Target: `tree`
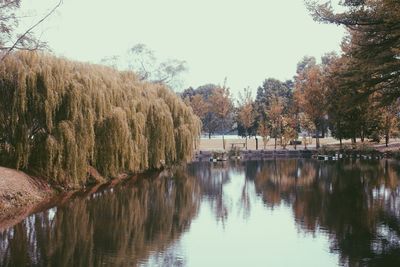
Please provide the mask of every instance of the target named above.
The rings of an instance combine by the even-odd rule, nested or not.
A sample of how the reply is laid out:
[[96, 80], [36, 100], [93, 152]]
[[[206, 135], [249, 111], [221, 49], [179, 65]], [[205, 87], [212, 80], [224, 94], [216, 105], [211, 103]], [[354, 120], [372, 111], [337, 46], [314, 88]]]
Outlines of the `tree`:
[[251, 94], [251, 91], [249, 87], [243, 89], [243, 94], [239, 92], [238, 110], [237, 115], [237, 119], [238, 123], [242, 125], [244, 129], [245, 133], [245, 144], [247, 150], [247, 139], [249, 135], [249, 130], [252, 126], [254, 122], [254, 117], [253, 102]]
[[[310, 60], [306, 58], [308, 63], [304, 64], [299, 63], [297, 74], [295, 81], [295, 98], [302, 110], [307, 116], [314, 124], [315, 128], [316, 146], [318, 148], [320, 147], [319, 140], [320, 131], [326, 112], [324, 108], [325, 107], [326, 99], [325, 84], [324, 86], [321, 66], [315, 64], [315, 60]], [[301, 61], [304, 62], [305, 60]]]
[[23, 32], [21, 33], [16, 33], [20, 18], [16, 15], [16, 11], [20, 8], [21, 0], [0, 0], [0, 49], [2, 53], [0, 61], [2, 61], [14, 50], [36, 50], [45, 48], [46, 44], [35, 37], [33, 33], [33, 30], [55, 12], [62, 4], [63, 0], [61, 0], [43, 17]]
[[327, 88], [326, 96], [329, 101], [327, 101], [327, 113], [329, 120], [329, 126], [332, 136], [340, 140], [340, 148], [342, 148], [342, 140], [345, 138], [350, 138], [349, 134], [350, 125], [348, 124], [349, 120], [349, 114], [352, 114], [353, 105], [350, 105], [350, 99], [347, 88], [342, 86], [341, 83], [340, 75], [345, 67], [346, 62], [344, 57], [338, 57], [335, 55], [331, 55], [331, 58], [323, 57], [322, 61], [325, 66], [324, 81]]
[[394, 133], [398, 133], [399, 125], [399, 114], [400, 110], [398, 102], [388, 106], [387, 106], [381, 109], [382, 110], [383, 122], [383, 126], [382, 128], [385, 139], [385, 144], [387, 148], [388, 146], [389, 140], [391, 135]]
[[202, 95], [198, 94], [199, 95], [194, 95], [189, 101], [189, 103], [193, 110], [194, 114], [198, 116], [201, 120], [203, 120], [205, 115], [208, 111], [209, 110], [209, 106], [208, 103], [206, 103]]
[[[196, 89], [190, 88], [185, 89], [180, 95], [182, 99], [187, 99], [192, 108], [201, 119], [202, 121], [202, 131], [208, 133], [209, 138], [217, 132], [225, 133], [232, 129], [233, 121], [233, 105], [230, 96], [229, 89], [225, 86], [222, 87], [214, 84], [205, 84], [207, 85], [200, 86]], [[223, 101], [223, 106], [218, 102], [219, 100]], [[195, 96], [202, 96], [198, 97]]]
[[291, 116], [284, 116], [282, 119], [281, 127], [282, 129], [282, 135], [281, 144], [283, 148], [287, 148], [286, 147], [292, 140], [296, 140], [298, 136], [297, 127], [297, 122], [295, 117]]
[[140, 43], [134, 45], [127, 51], [126, 55], [121, 56], [119, 55], [108, 56], [101, 59], [100, 63], [117, 69], [134, 71], [140, 81], [146, 81], [157, 84], [164, 84], [174, 89], [178, 88], [181, 84], [181, 77], [188, 69], [186, 61], [175, 59], [168, 59], [164, 61], [160, 61], [155, 54], [156, 53], [144, 44]]
[[272, 100], [271, 104], [267, 112], [270, 119], [272, 136], [275, 138], [274, 149], [276, 149], [277, 145], [277, 137], [282, 135], [281, 134], [282, 118], [283, 107], [281, 99], [278, 97]]
[[287, 112], [292, 104], [293, 94], [292, 96], [293, 82], [289, 80], [285, 82], [282, 82], [276, 79], [269, 78], [264, 81], [262, 86], [258, 87], [255, 102], [255, 107], [257, 111], [257, 121], [261, 121], [266, 120], [268, 121], [268, 116], [267, 111], [270, 107], [277, 97], [279, 97], [283, 106], [283, 112]]
[[212, 94], [209, 99], [210, 110], [215, 114], [221, 123], [222, 134], [223, 146], [224, 151], [225, 149], [225, 142], [224, 138], [225, 132], [227, 128], [227, 124], [229, 119], [229, 117], [232, 113], [233, 107], [232, 98], [231, 100], [230, 92], [228, 87], [226, 87], [226, 79], [223, 87], [220, 87], [216, 88]]
[[267, 78], [263, 83], [263, 85], [258, 88], [255, 103], [256, 118], [255, 122], [257, 128], [262, 124], [270, 129], [267, 130], [271, 136], [275, 137], [275, 149], [276, 147], [276, 139], [279, 135], [282, 139], [283, 135], [282, 121], [281, 119], [283, 115], [288, 115], [292, 112], [293, 102], [293, 82], [290, 80], [283, 82], [279, 80], [271, 78]]
[[262, 137], [263, 141], [263, 148], [265, 151], [266, 147], [266, 146], [269, 140], [270, 132], [270, 128], [267, 124], [265, 120], [263, 122], [262, 120], [259, 124], [257, 133]]
[[342, 147], [342, 139], [347, 138], [351, 138], [354, 144], [359, 136], [364, 143], [365, 138], [370, 138], [379, 142], [381, 136], [385, 128], [385, 119], [383, 115], [388, 108], [382, 105], [379, 95], [375, 93], [365, 97], [359, 97], [360, 93], [349, 85], [347, 81], [349, 68], [348, 63], [350, 59], [346, 56], [339, 57], [332, 54], [328, 57], [323, 58], [323, 77], [326, 88], [327, 99], [330, 99], [327, 103], [327, 112], [329, 119], [329, 126], [333, 136], [340, 140], [340, 144]]
[[174, 93], [164, 86], [140, 82], [133, 73], [117, 71], [109, 68], [56, 58], [50, 55], [28, 51], [19, 51], [11, 54], [0, 63], [0, 165], [36, 172], [39, 176], [64, 186], [79, 187], [89, 182], [88, 168], [96, 168], [104, 177], [111, 178], [125, 172], [137, 173], [143, 171], [190, 160], [193, 155], [193, 148], [197, 144], [200, 133], [200, 122], [189, 107]]
[[304, 149], [307, 149], [308, 140], [309, 134], [310, 133], [315, 131], [315, 126], [313, 123], [305, 113], [301, 113], [300, 116], [300, 125], [302, 129], [306, 131], [308, 135], [304, 134], [303, 137], [304, 145]]
[[162, 83], [167, 85], [171, 87], [177, 86], [179, 82], [179, 76], [183, 73], [187, 71], [187, 65], [186, 61], [175, 59], [169, 59], [165, 61], [159, 62], [156, 57], [153, 50], [149, 49], [145, 44], [137, 44], [128, 50], [128, 58], [130, 58], [128, 64], [130, 70], [134, 70], [139, 76], [139, 80], [147, 80], [154, 83]]
[[373, 94], [386, 103], [394, 103], [400, 96], [400, 62], [399, 58], [400, 52], [400, 26], [398, 22], [400, 21], [400, 2], [396, 0], [384, 0], [364, 1], [350, 0], [339, 2], [345, 10], [336, 12], [330, 3], [330, 1], [322, 4], [315, 2], [308, 2], [308, 7], [312, 14], [315, 20], [322, 22], [343, 25], [347, 28], [349, 34], [345, 41], [344, 49], [345, 55], [349, 60], [346, 79], [349, 88], [352, 88], [358, 92], [360, 96], [366, 98]]

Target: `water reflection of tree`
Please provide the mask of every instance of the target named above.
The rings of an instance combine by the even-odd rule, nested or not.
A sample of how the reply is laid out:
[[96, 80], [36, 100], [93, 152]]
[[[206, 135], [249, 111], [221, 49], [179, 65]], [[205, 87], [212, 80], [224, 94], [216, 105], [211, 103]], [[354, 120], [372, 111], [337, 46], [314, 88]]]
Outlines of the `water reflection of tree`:
[[320, 163], [308, 160], [286, 160], [260, 163], [261, 169], [257, 174], [255, 180], [256, 190], [262, 197], [265, 203], [271, 207], [285, 203], [292, 207], [299, 228], [309, 233], [324, 232], [331, 238], [331, 251], [340, 253], [340, 264], [352, 266], [376, 265], [387, 266], [400, 266], [400, 210], [399, 165], [393, 162], [386, 161], [376, 162], [348, 161], [344, 163]]
[[[177, 239], [189, 226], [191, 221], [198, 211], [200, 196], [199, 186], [194, 178], [186, 176], [183, 172], [178, 170], [173, 178], [164, 175], [150, 179], [142, 179], [136, 182], [130, 182], [123, 186], [117, 186], [112, 193], [111, 189], [94, 194], [86, 198], [76, 198], [57, 208], [34, 215], [23, 222], [5, 231], [0, 234], [0, 266], [98, 266], [102, 265], [113, 266], [134, 266], [141, 260], [145, 259], [153, 252], [160, 252]], [[168, 257], [164, 261], [173, 260]]]
[[193, 164], [188, 167], [188, 170], [191, 175], [196, 177], [200, 186], [201, 192], [202, 197], [207, 199], [216, 215], [217, 220], [221, 221], [224, 224], [228, 217], [228, 209], [227, 204], [224, 197], [223, 190], [223, 186], [230, 182], [230, 171], [228, 167], [230, 165], [226, 162], [213, 163], [207, 162], [198, 162], [200, 163]]

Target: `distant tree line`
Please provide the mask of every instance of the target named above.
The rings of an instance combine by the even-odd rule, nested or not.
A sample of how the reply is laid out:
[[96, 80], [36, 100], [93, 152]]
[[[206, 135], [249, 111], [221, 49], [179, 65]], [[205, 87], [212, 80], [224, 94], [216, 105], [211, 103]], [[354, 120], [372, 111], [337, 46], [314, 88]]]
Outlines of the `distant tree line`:
[[[336, 14], [330, 2], [322, 3], [308, 2], [307, 6], [315, 19], [322, 22], [344, 25], [348, 32], [342, 43], [342, 53], [339, 55], [333, 52], [325, 54], [318, 63], [315, 57], [305, 56], [297, 65], [297, 70], [293, 80], [281, 81], [271, 78], [266, 79], [258, 89], [255, 99], [252, 98], [250, 88], [244, 88], [235, 106], [230, 94], [217, 94], [217, 90], [226, 90], [226, 88], [213, 85], [202, 86], [196, 89], [190, 88], [184, 91], [181, 96], [191, 105], [196, 115], [200, 117], [203, 123], [203, 131], [211, 135], [215, 133], [226, 133], [236, 130], [242, 137], [263, 136], [264, 147], [269, 138], [275, 138], [275, 149], [278, 142], [283, 148], [291, 143], [296, 145], [296, 140], [302, 137], [303, 144], [307, 146], [306, 134], [315, 137], [317, 149], [320, 145], [319, 138], [324, 137], [329, 129], [332, 136], [339, 140], [342, 146], [342, 139], [351, 139], [354, 144], [358, 138], [363, 142], [367, 139], [378, 142], [384, 139], [387, 146], [390, 137], [398, 134], [400, 108], [399, 104], [400, 88], [400, 2], [395, 0], [357, 1], [348, 0], [340, 3], [345, 11]], [[222, 103], [230, 107], [229, 112], [222, 114], [216, 110]]]

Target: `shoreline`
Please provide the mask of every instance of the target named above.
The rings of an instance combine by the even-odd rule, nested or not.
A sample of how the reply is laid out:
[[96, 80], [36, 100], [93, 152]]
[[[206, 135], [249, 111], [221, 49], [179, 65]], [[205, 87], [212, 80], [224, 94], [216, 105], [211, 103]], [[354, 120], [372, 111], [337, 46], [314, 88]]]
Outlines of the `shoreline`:
[[[198, 150], [203, 151], [223, 151], [222, 137], [207, 139], [209, 138], [201, 138]], [[385, 150], [400, 149], [400, 139], [391, 139], [389, 143], [389, 147], [387, 149], [384, 143], [376, 143], [368, 142], [367, 139], [364, 143], [359, 139], [357, 139], [356, 146], [370, 146], [375, 148], [378, 150]], [[225, 136], [225, 150], [228, 151], [232, 149], [232, 147], [239, 148], [244, 148], [245, 138], [229, 136]], [[320, 138], [320, 143], [321, 147], [339, 147], [339, 141], [335, 139], [330, 137]], [[270, 139], [266, 144], [265, 149], [261, 138], [258, 138], [258, 150], [275, 150], [274, 145], [274, 139]], [[256, 150], [256, 141], [254, 137], [252, 137], [247, 139], [248, 146], [248, 150]], [[285, 149], [277, 143], [276, 151], [277, 150], [295, 150], [294, 145], [287, 145]], [[313, 138], [311, 143], [307, 144], [307, 150], [316, 150], [315, 138]], [[351, 147], [351, 140], [343, 140], [343, 147]], [[304, 144], [300, 144], [296, 146], [297, 150], [304, 150], [305, 148]]]
[[[88, 196], [99, 191], [111, 188], [124, 181], [135, 181], [139, 178], [144, 177], [151, 176], [161, 171], [148, 171], [140, 174], [130, 175], [120, 175], [112, 180], [106, 181], [98, 178], [92, 170], [90, 174], [95, 177], [98, 183], [78, 189], [72, 190], [61, 189], [56, 185], [51, 185], [41, 178], [29, 175], [24, 172], [0, 166], [0, 231], [18, 223], [25, 218], [32, 214], [62, 203], [76, 196]], [[400, 142], [391, 142], [388, 148], [381, 144], [369, 147], [373, 149], [363, 151], [358, 149], [339, 150], [338, 144], [330, 144], [318, 150], [309, 145], [306, 151], [302, 145], [298, 145], [296, 151], [292, 145], [285, 149], [279, 148], [275, 150], [271, 144], [265, 149], [256, 150], [252, 149], [245, 150], [240, 148], [234, 152], [237, 154], [230, 154], [229, 149], [222, 151], [222, 139], [216, 139], [206, 140], [202, 139], [198, 150], [196, 151], [192, 162], [201, 161], [219, 160], [238, 159], [245, 161], [248, 160], [259, 160], [277, 158], [291, 158], [312, 157], [318, 155], [325, 148], [325, 155], [332, 155], [340, 151], [347, 157], [359, 158], [363, 155], [377, 155], [386, 158], [400, 159]], [[249, 139], [250, 149], [255, 143], [255, 139]], [[227, 139], [227, 145], [238, 140]], [[221, 144], [221, 149], [217, 144]]]
[[153, 171], [148, 171], [140, 174], [128, 175], [121, 175], [108, 181], [86, 186], [79, 189], [61, 190], [59, 186], [51, 185], [39, 177], [31, 176], [22, 171], [3, 167], [0, 166], [0, 231], [8, 228], [18, 223], [27, 217], [35, 213], [43, 211], [62, 204], [75, 197], [87, 197], [101, 191], [108, 190], [121, 183], [126, 182], [134, 182], [144, 177], [152, 177], [161, 173], [163, 170]]
[[15, 222], [19, 218], [32, 212], [39, 203], [41, 203], [47, 199], [51, 198], [56, 192], [49, 184], [42, 179], [29, 175], [21, 171], [3, 167], [0, 167], [0, 228], [6, 222]]
[[244, 141], [240, 139], [225, 139], [226, 149], [222, 149], [222, 139], [201, 139], [199, 148], [195, 151], [194, 161], [224, 161], [229, 159], [238, 160], [258, 160], [276, 158], [283, 158], [326, 157], [339, 156], [356, 158], [369, 157], [377, 159], [384, 158], [390, 158], [400, 160], [400, 143], [398, 139], [393, 140], [388, 145], [368, 142], [358, 142], [354, 148], [348, 140], [344, 142], [341, 149], [339, 142], [331, 138], [321, 139], [321, 147], [317, 149], [315, 145], [307, 145], [306, 149], [303, 145], [289, 145], [284, 148], [279, 146], [275, 149], [274, 144], [268, 144], [265, 148], [263, 147], [256, 149], [255, 140], [248, 140], [248, 149], [245, 149], [239, 141]]

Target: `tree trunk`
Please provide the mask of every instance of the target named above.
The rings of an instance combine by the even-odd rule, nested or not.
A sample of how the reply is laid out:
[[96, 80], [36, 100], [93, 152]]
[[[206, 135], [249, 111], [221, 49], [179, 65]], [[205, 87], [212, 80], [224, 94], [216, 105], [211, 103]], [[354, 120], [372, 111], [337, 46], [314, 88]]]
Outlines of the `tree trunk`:
[[246, 150], [248, 150], [247, 139], [247, 133], [245, 139], [245, 144]]
[[340, 144], [340, 149], [342, 149], [342, 138], [341, 137], [339, 138]]
[[274, 148], [276, 151], [277, 143], [277, 138], [275, 134], [275, 141]]
[[211, 139], [211, 132], [209, 132], [209, 139]]
[[258, 139], [259, 138], [255, 137], [256, 145], [256, 150], [258, 150]]
[[319, 131], [317, 129], [316, 134], [316, 148], [319, 149], [320, 147], [319, 135]]
[[390, 135], [388, 131], [387, 130], [385, 137], [385, 143], [386, 147], [388, 147]]
[[365, 135], [364, 137], [364, 132], [362, 129], [360, 134], [361, 140], [361, 142], [364, 143]]

